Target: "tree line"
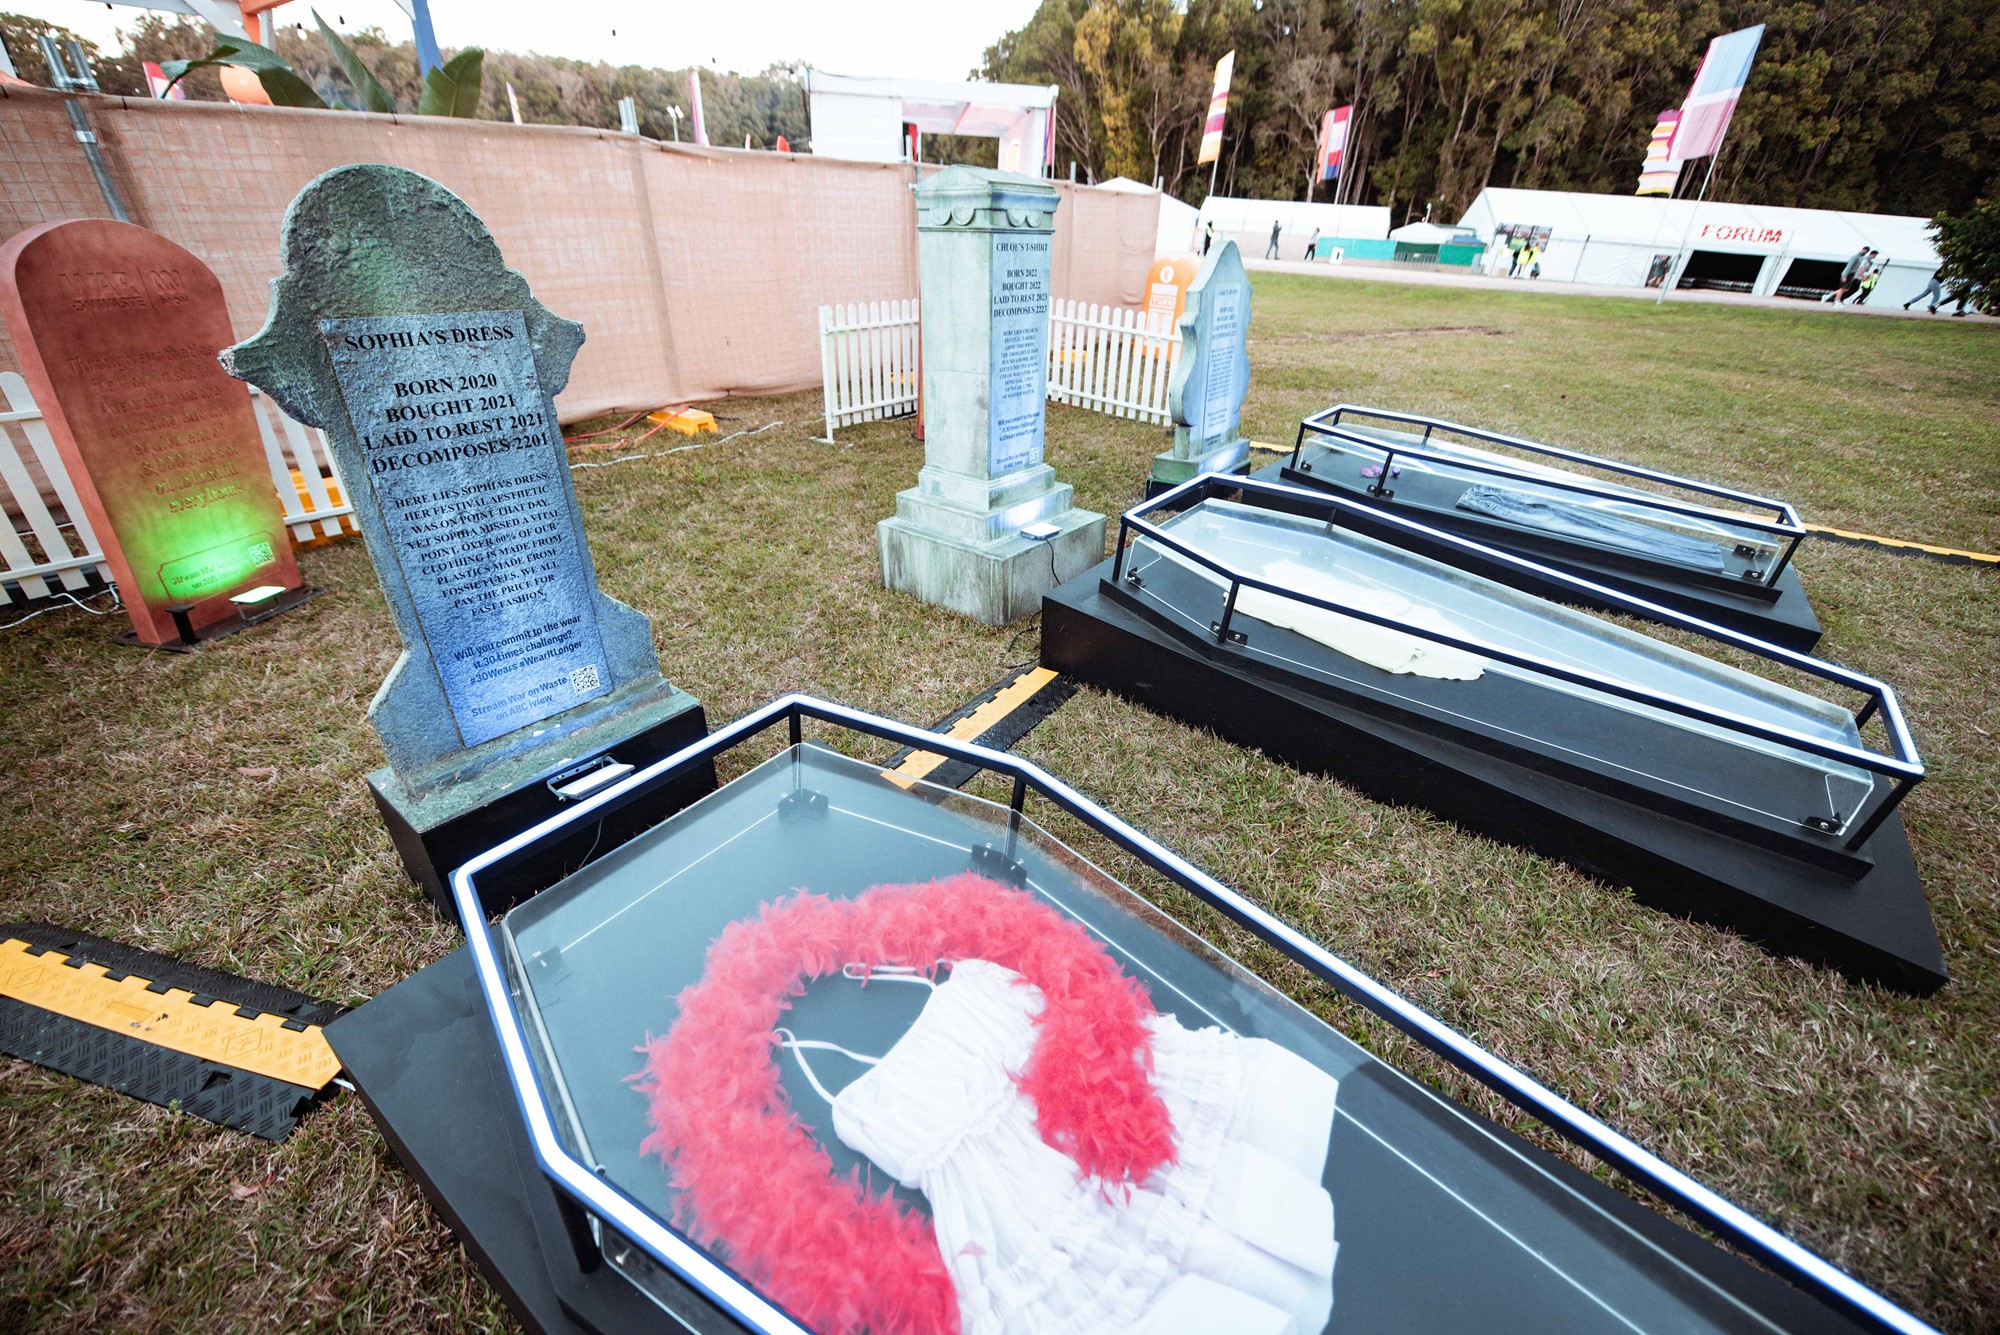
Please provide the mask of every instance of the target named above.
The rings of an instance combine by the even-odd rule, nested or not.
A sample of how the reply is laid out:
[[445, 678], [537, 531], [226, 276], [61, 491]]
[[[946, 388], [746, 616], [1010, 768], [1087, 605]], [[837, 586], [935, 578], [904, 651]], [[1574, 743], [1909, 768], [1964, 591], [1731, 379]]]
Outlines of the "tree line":
[[[1320, 119], [1329, 107], [1354, 103], [1343, 199], [1389, 206], [1397, 223], [1432, 212], [1454, 221], [1485, 185], [1632, 193], [1657, 113], [1681, 105], [1710, 37], [1761, 22], [1768, 26], [1750, 80], [1715, 165], [1710, 197], [1734, 201], [1926, 215], [1965, 207], [2000, 184], [2000, 0], [1788, 0], [1183, 0], [1044, 0], [1027, 24], [986, 51], [982, 78], [1058, 86], [1057, 169], [1089, 180], [1127, 175], [1197, 204], [1209, 191], [1210, 170], [1195, 163], [1215, 62], [1236, 51], [1217, 193], [1266, 198], [1332, 198], [1313, 172]], [[1682, 193], [1693, 193], [1706, 161], [1684, 167]]]
[[[1314, 172], [1320, 117], [1331, 106], [1354, 103], [1342, 198], [1389, 206], [1397, 223], [1426, 213], [1451, 222], [1486, 185], [1631, 193], [1657, 112], [1681, 104], [1710, 37], [1759, 22], [1768, 25], [1748, 86], [1716, 163], [1709, 196], [1734, 201], [1920, 214], [1960, 211], [2000, 190], [2000, 0], [1044, 0], [1027, 24], [992, 45], [972, 77], [1057, 86], [1056, 171], [1090, 181], [1129, 176], [1199, 204], [1212, 176], [1195, 162], [1216, 59], [1237, 53], [1216, 190], [1229, 196], [1330, 199]], [[689, 138], [687, 71], [488, 51], [480, 116], [506, 120], [510, 83], [528, 122], [617, 127], [619, 98], [634, 97], [644, 135]], [[748, 76], [702, 71], [704, 112], [712, 144], [809, 147], [803, 66], [792, 64]], [[146, 95], [142, 62], [199, 57], [213, 46], [213, 32], [195, 21], [147, 14], [129, 32], [122, 52], [91, 54], [105, 91]], [[421, 84], [413, 45], [369, 28], [348, 38], [398, 103], [414, 105]], [[275, 47], [334, 106], [357, 104], [324, 42], [308, 28], [286, 26]], [[0, 30], [24, 79], [47, 83], [33, 35], [55, 25], [0, 13]], [[927, 139], [927, 159], [992, 164], [991, 141]], [[222, 98], [213, 70], [189, 76], [188, 97]], [[1693, 193], [1706, 161], [1683, 170], [1682, 193]]]
[[[641, 134], [663, 140], [692, 139], [687, 69], [673, 70], [488, 50], [478, 114], [485, 119], [511, 119], [507, 88], [512, 84], [525, 122], [618, 128], [620, 98], [635, 98]], [[771, 149], [782, 134], [792, 148], [803, 149], [810, 138], [802, 66], [775, 66], [755, 76], [701, 70], [704, 122], [712, 145]], [[95, 78], [106, 93], [149, 96], [143, 63], [200, 58], [215, 48], [215, 30], [193, 19], [147, 14], [126, 32], [122, 50], [108, 54], [85, 42]], [[326, 44], [309, 24], [282, 27], [273, 47], [330, 105], [358, 109], [360, 102]], [[343, 35], [399, 106], [416, 106], [423, 84], [412, 40], [393, 41], [378, 28]], [[0, 12], [0, 33], [22, 79], [46, 86], [50, 81], [35, 38], [45, 31], [67, 40], [75, 34], [44, 20]], [[214, 69], [193, 70], [183, 82], [189, 99], [226, 101]]]

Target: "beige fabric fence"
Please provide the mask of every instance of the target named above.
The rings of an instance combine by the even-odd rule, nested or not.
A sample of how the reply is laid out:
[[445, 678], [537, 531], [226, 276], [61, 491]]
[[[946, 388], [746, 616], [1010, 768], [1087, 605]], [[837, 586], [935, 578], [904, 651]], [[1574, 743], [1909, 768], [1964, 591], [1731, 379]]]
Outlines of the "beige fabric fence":
[[[423, 172], [460, 194], [490, 225], [509, 264], [523, 272], [547, 307], [586, 326], [587, 340], [557, 408], [564, 419], [742, 393], [800, 392], [820, 383], [817, 306], [917, 288], [912, 167], [667, 144], [605, 130], [87, 96], [81, 99], [132, 219], [186, 246], [217, 271], [240, 338], [260, 327], [279, 262], [279, 228], [285, 206], [315, 174], [349, 162], [388, 162]], [[56, 92], [0, 88], [0, 240], [40, 221], [108, 214]], [[1158, 198], [1056, 183], [1064, 198], [1057, 217], [1051, 286], [1058, 297], [1121, 306], [1140, 304], [1157, 228]], [[17, 369], [11, 343], [0, 330], [0, 370]]]

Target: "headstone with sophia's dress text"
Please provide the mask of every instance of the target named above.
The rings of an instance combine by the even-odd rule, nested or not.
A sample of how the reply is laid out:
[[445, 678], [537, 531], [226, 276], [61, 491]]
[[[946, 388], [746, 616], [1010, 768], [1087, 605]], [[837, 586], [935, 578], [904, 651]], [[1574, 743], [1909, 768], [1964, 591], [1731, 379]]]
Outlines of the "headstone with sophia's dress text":
[[[403, 168], [366, 164], [333, 169], [307, 185], [285, 215], [281, 273], [263, 330], [222, 357], [231, 373], [258, 385], [292, 416], [325, 429], [404, 647], [368, 712], [390, 763], [368, 779], [410, 873], [448, 910], [447, 874], [457, 865], [595, 788], [706, 735], [700, 705], [661, 676], [648, 617], [600, 591], [552, 400], [565, 384], [585, 331], [541, 306], [477, 216], [444, 186]], [[649, 812], [633, 810], [591, 844], [599, 852], [649, 824]], [[574, 868], [563, 866], [523, 875], [516, 897]]]

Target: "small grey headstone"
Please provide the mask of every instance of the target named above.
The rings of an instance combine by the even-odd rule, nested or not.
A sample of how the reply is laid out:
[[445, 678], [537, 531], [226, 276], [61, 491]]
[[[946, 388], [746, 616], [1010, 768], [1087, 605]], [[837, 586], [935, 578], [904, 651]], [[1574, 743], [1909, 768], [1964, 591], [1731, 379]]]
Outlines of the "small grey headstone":
[[1152, 476], [1156, 484], [1172, 486], [1202, 473], [1238, 471], [1248, 460], [1248, 443], [1241, 433], [1241, 412], [1249, 387], [1247, 336], [1251, 315], [1251, 288], [1235, 242], [1227, 240], [1206, 257], [1188, 293], [1180, 323], [1182, 354], [1169, 385], [1169, 409], [1175, 424], [1175, 445], [1155, 457]]
[[221, 357], [229, 372], [259, 386], [294, 418], [324, 428], [405, 647], [368, 711], [391, 764], [370, 781], [420, 829], [696, 705], [661, 677], [647, 617], [599, 591], [551, 399], [564, 386], [584, 331], [542, 307], [468, 206], [435, 182], [401, 168], [360, 164], [328, 172], [306, 186], [287, 213], [283, 238], [284, 274], [272, 282], [272, 306], [264, 330]]

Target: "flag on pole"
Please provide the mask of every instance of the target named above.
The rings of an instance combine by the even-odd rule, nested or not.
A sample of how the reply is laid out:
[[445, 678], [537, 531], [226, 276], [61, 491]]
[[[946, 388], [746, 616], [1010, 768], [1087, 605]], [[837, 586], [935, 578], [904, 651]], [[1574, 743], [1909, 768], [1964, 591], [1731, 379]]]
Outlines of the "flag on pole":
[[694, 143], [705, 146], [709, 143], [705, 128], [699, 73], [699, 69], [690, 69], [690, 116]]
[[1330, 110], [1324, 116], [1320, 134], [1321, 181], [1335, 181], [1339, 177], [1353, 109], [1351, 104]]
[[1679, 165], [1671, 159], [1671, 148], [1681, 113], [1677, 108], [1660, 112], [1650, 139], [1636, 192], [1637, 196], [1671, 196], [1678, 180]]
[[1713, 154], [1718, 150], [1751, 69], [1765, 26], [1761, 24], [1713, 39], [1682, 108], [1667, 160], [1673, 165]]
[[1203, 131], [1197, 165], [1203, 165], [1219, 160], [1222, 135], [1235, 54], [1233, 50], [1219, 60], [1216, 67], [1215, 83]]

